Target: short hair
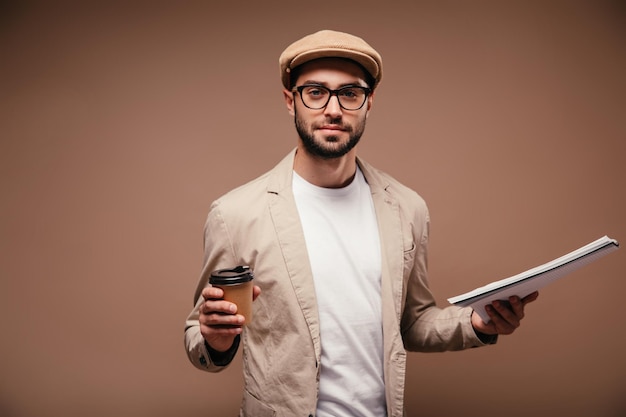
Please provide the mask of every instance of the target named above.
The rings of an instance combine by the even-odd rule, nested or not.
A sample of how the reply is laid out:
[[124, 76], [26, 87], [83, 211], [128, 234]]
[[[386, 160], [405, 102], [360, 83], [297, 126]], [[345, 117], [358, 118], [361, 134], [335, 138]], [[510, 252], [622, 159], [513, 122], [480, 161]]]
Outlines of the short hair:
[[[375, 78], [359, 63], [353, 60], [346, 58], [334, 58], [337, 59], [341, 59], [346, 60], [357, 65], [362, 71], [365, 76], [365, 81], [368, 87], [372, 89], [375, 83]], [[300, 75], [302, 68], [306, 63], [293, 68], [290, 72], [289, 77], [289, 89], [292, 90], [296, 86], [296, 82]], [[327, 59], [325, 58], [318, 58], [321, 59]], [[307, 62], [312, 62], [311, 60]]]

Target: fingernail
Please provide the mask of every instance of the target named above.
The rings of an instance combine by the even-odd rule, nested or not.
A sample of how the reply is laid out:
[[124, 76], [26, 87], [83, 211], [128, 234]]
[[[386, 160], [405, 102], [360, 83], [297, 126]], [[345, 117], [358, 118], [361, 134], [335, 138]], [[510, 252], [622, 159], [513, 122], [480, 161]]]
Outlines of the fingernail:
[[235, 313], [237, 309], [236, 306], [237, 305], [232, 304], [229, 306], [229, 310], [231, 313]]

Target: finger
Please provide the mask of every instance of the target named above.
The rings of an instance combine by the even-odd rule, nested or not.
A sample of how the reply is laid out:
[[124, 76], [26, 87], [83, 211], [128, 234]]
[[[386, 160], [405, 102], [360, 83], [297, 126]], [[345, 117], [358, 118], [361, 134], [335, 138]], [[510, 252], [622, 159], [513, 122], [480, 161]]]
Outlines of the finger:
[[259, 287], [255, 285], [253, 288], [253, 300], [254, 300], [260, 295], [261, 291], [260, 287]]
[[513, 296], [509, 297], [509, 302], [510, 306], [518, 321], [522, 319], [524, 316], [524, 305], [520, 297], [516, 296]]
[[[200, 324], [200, 331], [203, 337], [208, 341], [214, 341], [224, 337], [231, 337], [242, 333], [242, 326], [228, 325], [208, 325]], [[229, 343], [229, 345], [233, 342]]]
[[201, 316], [199, 319], [200, 324], [206, 326], [216, 328], [220, 328], [241, 327], [245, 320], [244, 316], [240, 315], [232, 314], [228, 314], [212, 313]]
[[536, 300], [538, 297], [540, 292], [536, 291], [528, 295], [522, 299], [522, 303], [525, 305]]
[[513, 306], [508, 302], [504, 302], [500, 300], [493, 301], [493, 306], [505, 322], [506, 321], [511, 327], [515, 328], [519, 326], [519, 319], [520, 319], [517, 315], [513, 310]]
[[509, 334], [513, 332], [514, 328], [505, 320], [502, 317], [496, 310], [493, 305], [488, 305], [484, 307], [490, 318], [489, 327], [494, 330], [489, 334]]
[[209, 300], [200, 305], [199, 310], [200, 314], [203, 315], [215, 314], [232, 315], [237, 312], [237, 306], [233, 303], [227, 301], [221, 300], [213, 301], [215, 300]]
[[222, 299], [224, 295], [224, 293], [222, 289], [218, 287], [208, 286], [203, 289], [201, 294], [204, 299], [207, 300], [213, 300]]
[[515, 325], [516, 319], [511, 317], [514, 315], [511, 310], [504, 306], [504, 303], [495, 301], [490, 305], [486, 306], [486, 310], [490, 316], [492, 322], [498, 334], [511, 334], [516, 328], [519, 324]]

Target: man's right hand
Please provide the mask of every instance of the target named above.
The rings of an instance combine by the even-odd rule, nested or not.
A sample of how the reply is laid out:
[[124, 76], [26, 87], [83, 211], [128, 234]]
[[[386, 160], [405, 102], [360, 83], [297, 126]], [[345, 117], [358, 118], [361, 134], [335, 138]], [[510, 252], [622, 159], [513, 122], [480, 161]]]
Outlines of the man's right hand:
[[[244, 316], [236, 314], [237, 306], [233, 303], [223, 300], [223, 293], [222, 289], [215, 287], [205, 287], [202, 292], [202, 296], [206, 301], [199, 306], [199, 318], [200, 330], [202, 335], [210, 347], [219, 352], [225, 352], [233, 345], [235, 337], [242, 332], [242, 327], [245, 320]], [[258, 286], [254, 286], [253, 293], [253, 300], [257, 298], [261, 291]]]

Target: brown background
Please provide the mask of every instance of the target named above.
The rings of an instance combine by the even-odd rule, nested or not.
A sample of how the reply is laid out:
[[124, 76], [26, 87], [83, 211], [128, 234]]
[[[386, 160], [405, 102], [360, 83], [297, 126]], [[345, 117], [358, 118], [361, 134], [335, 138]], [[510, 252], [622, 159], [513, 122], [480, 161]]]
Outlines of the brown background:
[[[606, 234], [626, 241], [625, 203], [626, 129], [626, 8], [621, 1], [355, 2], [337, 0], [333, 2], [175, 2], [6, 3], [0, 9], [0, 153], [1, 185], [0, 228], [0, 326], [0, 416], [231, 416], [236, 413], [241, 391], [240, 359], [221, 375], [202, 373], [188, 364], [182, 344], [183, 320], [190, 309], [201, 261], [202, 227], [211, 199], [267, 170], [295, 145], [293, 123], [282, 102], [277, 66], [278, 55], [289, 42], [323, 27], [361, 34], [384, 56], [385, 73], [359, 153], [419, 192], [428, 200], [432, 215], [431, 280], [439, 301], [547, 261]], [[410, 354], [407, 387], [408, 416], [621, 416], [626, 415], [625, 258], [623, 249], [545, 289], [517, 333], [488, 348], [456, 353]]]

